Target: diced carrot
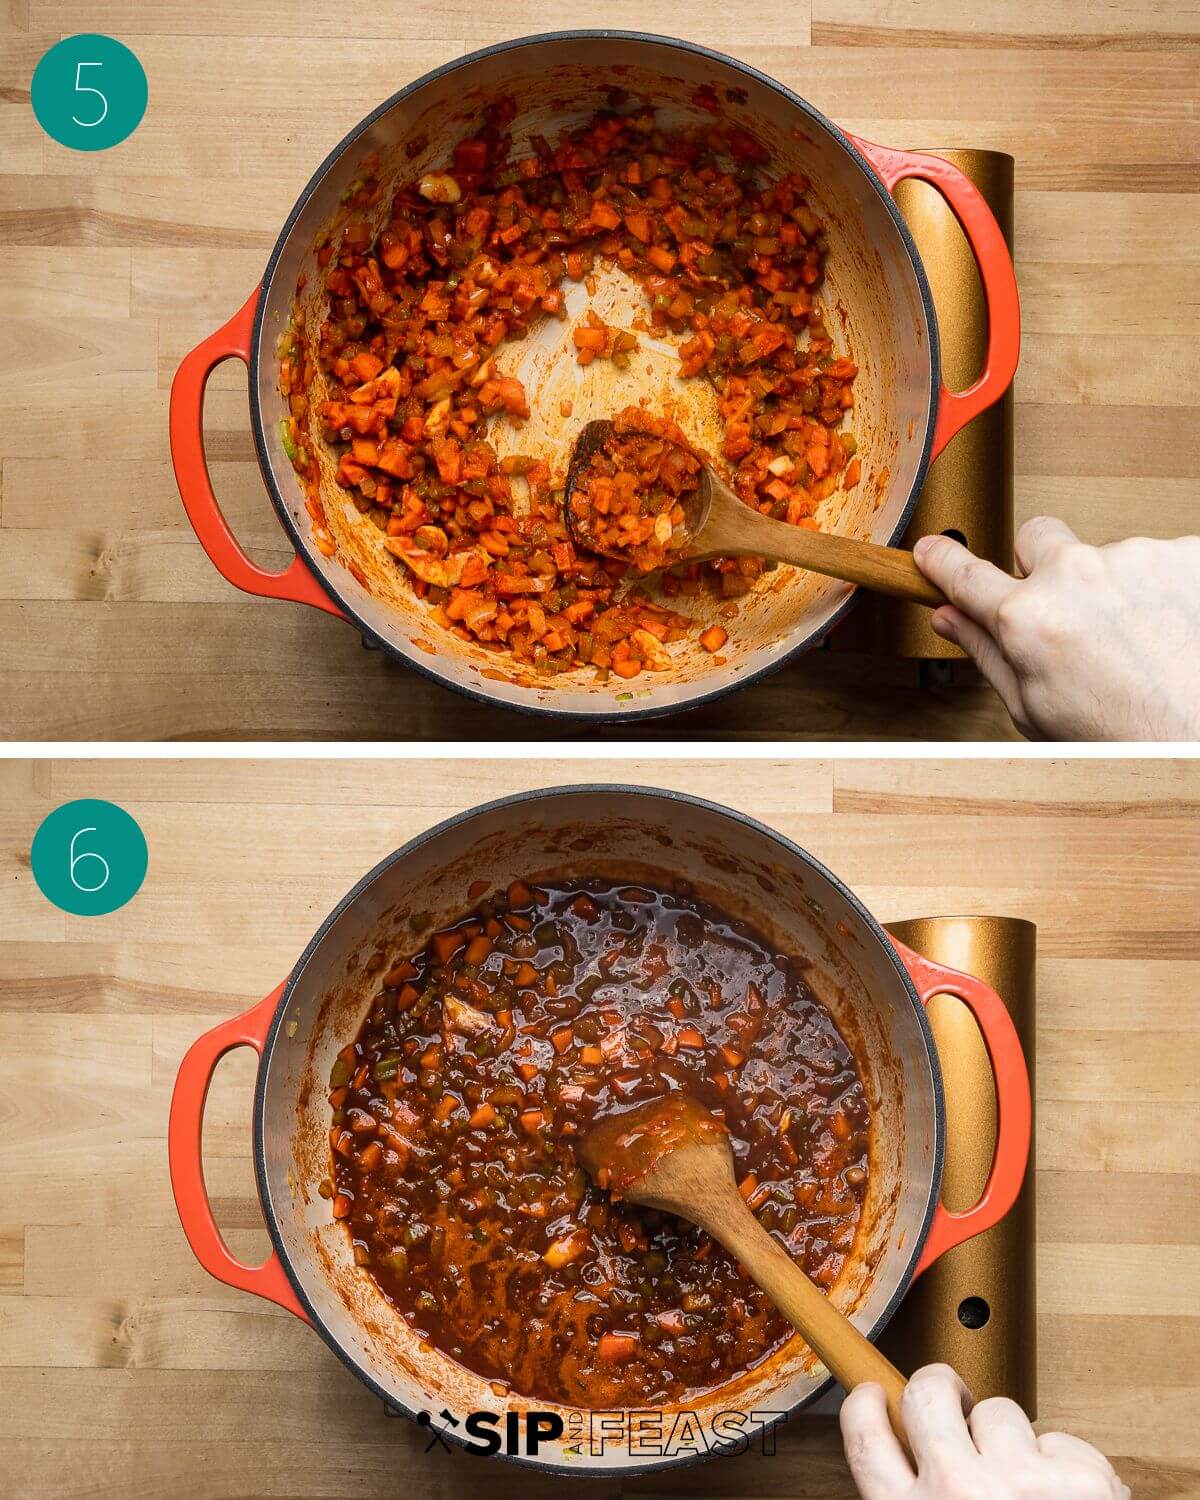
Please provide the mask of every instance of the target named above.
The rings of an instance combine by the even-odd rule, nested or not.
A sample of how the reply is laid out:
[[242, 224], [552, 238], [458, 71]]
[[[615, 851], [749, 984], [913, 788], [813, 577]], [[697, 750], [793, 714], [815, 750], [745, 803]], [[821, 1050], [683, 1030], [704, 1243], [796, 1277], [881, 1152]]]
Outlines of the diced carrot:
[[364, 352], [357, 355], [350, 361], [351, 367], [361, 382], [373, 380], [384, 367], [384, 362], [374, 354], [369, 352]]
[[626, 1334], [604, 1334], [597, 1343], [597, 1358], [604, 1363], [615, 1364], [627, 1362], [637, 1353], [639, 1342], [634, 1336]]
[[468, 1125], [470, 1129], [482, 1129], [490, 1126], [496, 1121], [496, 1109], [490, 1102], [484, 1102], [475, 1109], [468, 1118]]
[[572, 335], [573, 342], [577, 348], [585, 350], [589, 349], [599, 352], [605, 348], [607, 341], [607, 335], [606, 330], [589, 327], [578, 327], [573, 330]]
[[464, 956], [464, 961], [469, 964], [477, 965], [483, 963], [491, 953], [493, 945], [491, 938], [481, 934], [471, 940], [466, 949]]
[[714, 653], [722, 648], [728, 639], [728, 633], [722, 626], [714, 624], [703, 631], [699, 637], [699, 643], [706, 652]]
[[762, 1183], [757, 1186], [755, 1190], [744, 1196], [748, 1207], [752, 1210], [756, 1210], [760, 1207], [770, 1198], [772, 1192], [771, 1183]]
[[553, 1241], [543, 1255], [543, 1260], [553, 1269], [557, 1269], [577, 1259], [586, 1252], [587, 1244], [582, 1234], [577, 1232]]
[[677, 1034], [678, 1043], [682, 1047], [694, 1050], [702, 1050], [704, 1046], [704, 1039], [702, 1034], [695, 1026], [687, 1026], [680, 1029]]
[[434, 935], [430, 940], [430, 945], [433, 951], [436, 962], [441, 965], [448, 964], [450, 960], [467, 941], [462, 931], [445, 931]]

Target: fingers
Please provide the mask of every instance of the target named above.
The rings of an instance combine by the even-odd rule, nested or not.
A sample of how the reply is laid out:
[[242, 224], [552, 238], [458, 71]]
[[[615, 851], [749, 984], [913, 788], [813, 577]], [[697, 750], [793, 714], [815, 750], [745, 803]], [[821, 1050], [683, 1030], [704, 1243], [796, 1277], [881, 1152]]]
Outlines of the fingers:
[[968, 1426], [976, 1447], [982, 1456], [1005, 1462], [1011, 1462], [1037, 1451], [1037, 1438], [1026, 1415], [1016, 1403], [1005, 1398], [989, 1398], [972, 1407], [968, 1420]]
[[867, 1383], [858, 1386], [848, 1394], [841, 1408], [839, 1417], [847, 1461], [853, 1478], [863, 1500], [898, 1500], [915, 1482], [916, 1477], [890, 1425], [883, 1388], [879, 1384]]
[[1114, 1495], [1121, 1492], [1115, 1487], [1119, 1483], [1115, 1471], [1106, 1456], [1090, 1444], [1070, 1434], [1062, 1432], [1048, 1432], [1035, 1439], [1038, 1447], [1047, 1457], [1068, 1459], [1088, 1462], [1114, 1481]]
[[901, 1410], [910, 1446], [921, 1470], [928, 1463], [938, 1466], [975, 1460], [977, 1453], [964, 1419], [972, 1404], [971, 1396], [956, 1372], [946, 1365], [931, 1365], [918, 1370], [911, 1378], [902, 1397]]
[[952, 604], [993, 633], [1000, 604], [1017, 586], [1016, 581], [989, 562], [976, 556], [952, 538], [939, 535], [921, 538], [914, 547], [914, 558], [923, 573], [940, 588]]
[[1077, 536], [1066, 523], [1054, 517], [1038, 516], [1027, 521], [1019, 528], [1015, 540], [1015, 557], [1021, 572], [1027, 576], [1055, 550], [1065, 544], [1078, 542]]
[[1029, 738], [1035, 737], [1025, 718], [1017, 675], [989, 633], [960, 611], [950, 606], [942, 606], [931, 616], [931, 627], [937, 635], [961, 647], [975, 662], [984, 677], [999, 695], [1018, 729]]

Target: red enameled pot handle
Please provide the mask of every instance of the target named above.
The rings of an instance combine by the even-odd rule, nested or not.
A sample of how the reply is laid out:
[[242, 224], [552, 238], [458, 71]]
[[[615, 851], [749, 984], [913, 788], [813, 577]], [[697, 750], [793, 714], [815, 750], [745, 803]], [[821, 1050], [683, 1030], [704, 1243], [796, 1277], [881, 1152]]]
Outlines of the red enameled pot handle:
[[247, 1266], [235, 1259], [222, 1239], [214, 1219], [205, 1184], [202, 1161], [202, 1124], [206, 1098], [216, 1065], [227, 1052], [238, 1046], [250, 1046], [261, 1056], [274, 1014], [286, 981], [255, 1006], [206, 1032], [194, 1042], [181, 1063], [171, 1101], [168, 1140], [170, 1178], [181, 1224], [192, 1251], [203, 1268], [221, 1282], [271, 1300], [306, 1322], [310, 1321], [292, 1289], [275, 1250], [260, 1266]]
[[950, 994], [967, 1004], [980, 1030], [992, 1066], [997, 1106], [996, 1146], [991, 1170], [978, 1202], [968, 1211], [952, 1212], [939, 1202], [915, 1274], [920, 1276], [940, 1255], [997, 1224], [1015, 1204], [1025, 1176], [1031, 1144], [1032, 1104], [1029, 1076], [1019, 1037], [1010, 1014], [996, 991], [979, 979], [930, 961], [893, 938], [889, 939], [911, 977], [923, 1005], [937, 994]]
[[983, 370], [978, 379], [963, 392], [953, 392], [942, 382], [931, 456], [935, 459], [960, 429], [1003, 396], [1011, 384], [1018, 364], [1020, 341], [1020, 306], [1014, 267], [1005, 237], [989, 205], [969, 178], [954, 165], [934, 155], [885, 147], [851, 135], [854, 145], [864, 154], [890, 193], [898, 182], [909, 177], [922, 179], [940, 191], [964, 231], [979, 269], [987, 308], [988, 340]]
[[186, 355], [176, 374], [171, 391], [169, 424], [171, 453], [179, 491], [190, 522], [209, 559], [226, 580], [239, 589], [252, 594], [307, 604], [344, 619], [344, 614], [326, 593], [299, 555], [284, 571], [275, 574], [257, 565], [239, 545], [221, 511], [213, 491], [204, 451], [203, 415], [205, 387], [214, 368], [227, 359], [239, 358], [249, 367], [254, 316], [260, 290], [257, 286], [245, 304], [229, 321]]

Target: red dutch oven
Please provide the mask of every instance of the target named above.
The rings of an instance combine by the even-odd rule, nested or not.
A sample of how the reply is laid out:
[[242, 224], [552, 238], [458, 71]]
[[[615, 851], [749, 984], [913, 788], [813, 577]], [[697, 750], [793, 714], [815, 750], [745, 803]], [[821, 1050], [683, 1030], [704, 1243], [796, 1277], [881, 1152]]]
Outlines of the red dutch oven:
[[[717, 804], [667, 791], [611, 786], [570, 786], [495, 801], [442, 822], [381, 862], [331, 911], [285, 981], [260, 1002], [198, 1038], [183, 1060], [173, 1094], [169, 1130], [170, 1172], [183, 1229], [200, 1263], [218, 1280], [273, 1301], [310, 1324], [348, 1367], [390, 1406], [407, 1414], [523, 1411], [549, 1403], [496, 1395], [488, 1382], [422, 1341], [353, 1260], [349, 1237], [316, 1189], [329, 1170], [327, 1079], [336, 1054], [355, 1036], [378, 988], [376, 954], [410, 950], [473, 905], [466, 890], [480, 878], [501, 889], [513, 880], [584, 874], [623, 880], [686, 879], [707, 899], [749, 922], [780, 948], [811, 960], [807, 976], [854, 1048], [871, 1112], [871, 1168], [856, 1246], [830, 1296], [870, 1339], [879, 1335], [911, 1282], [945, 1251], [996, 1224], [1015, 1202], [1027, 1167], [1031, 1129], [1030, 1083], [1017, 1033], [999, 995], [973, 977], [931, 963], [891, 938], [851, 891], [811, 855], [765, 826]], [[970, 1007], [985, 1041], [995, 1080], [999, 1127], [993, 1164], [980, 1200], [967, 1212], [951, 1212], [939, 1203], [946, 1121], [941, 1076], [924, 1006], [938, 992], [956, 995]], [[236, 1046], [252, 1046], [260, 1056], [254, 1104], [253, 1148], [260, 1199], [274, 1250], [259, 1267], [239, 1263], [226, 1248], [213, 1219], [201, 1167], [202, 1116], [209, 1083], [220, 1057]], [[724, 1446], [714, 1419], [731, 1411], [748, 1414], [744, 1434], [811, 1404], [829, 1385], [827, 1374], [797, 1337], [751, 1372], [688, 1405], [712, 1451]], [[520, 1459], [531, 1466], [571, 1473], [629, 1473], [684, 1463], [697, 1456], [692, 1448], [648, 1460], [619, 1446], [568, 1455], [592, 1414], [549, 1406], [563, 1417], [565, 1436]]]
[[[855, 594], [851, 585], [798, 570], [780, 570], [744, 600], [720, 656], [680, 648], [669, 672], [643, 674], [634, 688], [595, 682], [590, 668], [550, 677], [440, 628], [334, 480], [334, 465], [311, 413], [306, 441], [322, 461], [321, 501], [337, 552], [323, 555], [279, 429], [287, 407], [279, 389], [277, 341], [291, 318], [311, 342], [326, 314], [316, 248], [338, 223], [342, 198], [375, 152], [386, 190], [378, 210], [382, 227], [394, 184], [446, 164], [455, 141], [471, 131], [489, 100], [507, 94], [518, 104], [511, 130], [519, 152], [533, 132], [551, 138], [603, 106], [614, 86], [655, 103], [659, 118], [673, 126], [712, 121], [699, 99], [719, 98], [728, 119], [753, 133], [772, 153], [772, 170], [803, 172], [830, 240], [823, 299], [835, 344], [857, 360], [854, 425], [865, 482], [826, 501], [821, 523], [829, 530], [892, 544], [901, 538], [930, 463], [963, 426], [1007, 391], [1019, 360], [1019, 306], [1014, 272], [1002, 231], [967, 176], [937, 156], [882, 147], [845, 133], [798, 95], [746, 64], [689, 43], [627, 31], [580, 31], [520, 39], [471, 54], [414, 81], [371, 113], [327, 157], [300, 196], [281, 231], [262, 278], [240, 311], [185, 358], [173, 384], [170, 419], [171, 447], [179, 489], [196, 534], [222, 576], [248, 593], [305, 603], [350, 621], [364, 635], [428, 677], [480, 700], [576, 720], [633, 719], [696, 707], [764, 675], [821, 640], [843, 615]], [[951, 393], [941, 379], [937, 322], [925, 271], [890, 191], [905, 177], [922, 178], [942, 193], [970, 241], [987, 299], [989, 331], [984, 370], [969, 390]], [[251, 426], [265, 487], [298, 556], [281, 574], [259, 567], [242, 549], [218, 506], [205, 465], [202, 417], [205, 384], [214, 366], [232, 357], [248, 365]], [[537, 335], [498, 353], [525, 382], [534, 411], [516, 446], [565, 455], [579, 423], [647, 392], [616, 387], [610, 361], [596, 361], [576, 388], [570, 432], [563, 429], [557, 400], [537, 399], [548, 367], [561, 355], [573, 365], [561, 324], [549, 319]], [[720, 422], [707, 381], [675, 381], [671, 357], [652, 383], [668, 382], [690, 437], [711, 452], [720, 452]], [[570, 322], [582, 315], [588, 294], [580, 283], [564, 286]], [[688, 602], [700, 625], [721, 605]], [[510, 440], [507, 422], [489, 429], [499, 446]], [[631, 310], [645, 299], [621, 277]], [[307, 289], [297, 301], [297, 279], [304, 273]]]

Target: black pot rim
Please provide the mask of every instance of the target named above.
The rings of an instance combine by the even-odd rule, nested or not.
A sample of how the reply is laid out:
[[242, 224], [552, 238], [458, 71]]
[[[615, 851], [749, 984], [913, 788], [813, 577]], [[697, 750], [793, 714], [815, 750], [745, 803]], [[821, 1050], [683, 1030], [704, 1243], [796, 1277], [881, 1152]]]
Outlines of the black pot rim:
[[[581, 29], [533, 34], [484, 47], [435, 68], [400, 89], [363, 118], [324, 158], [298, 197], [284, 223], [268, 261], [259, 287], [268, 287], [296, 221], [327, 172], [375, 122], [405, 98], [434, 81], [482, 59], [538, 44], [569, 41], [637, 41], [691, 54], [729, 68], [769, 88], [830, 134], [857, 164], [895, 224], [914, 271], [929, 330], [930, 374], [929, 403], [921, 454], [908, 497], [888, 541], [892, 545], [903, 535], [921, 492], [929, 467], [941, 385], [940, 339], [936, 312], [928, 280], [912, 234], [879, 176], [848, 135], [800, 95], [749, 64], [702, 45], [649, 32], [615, 29]], [[683, 703], [622, 710], [603, 708], [595, 712], [560, 709], [550, 705], [501, 701], [485, 688], [445, 676], [395, 641], [372, 630], [324, 572], [309, 567], [316, 581], [362, 637], [427, 679], [489, 707], [562, 723], [621, 725], [677, 715], [699, 709], [770, 676], [822, 642], [855, 605], [862, 590], [855, 587], [831, 617], [777, 659], [732, 682], [697, 694]], [[265, 323], [266, 299], [260, 292], [254, 314], [249, 386], [251, 424], [258, 465], [274, 508], [298, 556], [308, 564], [309, 550], [276, 484], [267, 449], [257, 378]]]
[[[886, 1327], [912, 1282], [939, 1201], [945, 1154], [945, 1103], [940, 1063], [925, 1008], [889, 934], [845, 882], [801, 846], [760, 821], [727, 806], [692, 794], [663, 788], [612, 783], [578, 783], [521, 792], [476, 805], [437, 823], [379, 861], [338, 901], [308, 943], [289, 976], [276, 1007], [261, 1054], [253, 1101], [253, 1153], [259, 1198], [270, 1239], [287, 1278], [314, 1331], [352, 1373], [389, 1407], [416, 1422], [417, 1416], [364, 1371], [326, 1327], [294, 1271], [269, 1199], [265, 1150], [265, 1089], [270, 1060], [296, 984], [330, 928], [375, 880], [394, 865], [462, 823], [482, 814], [567, 795], [601, 794], [677, 802], [732, 821], [775, 842], [831, 884], [876, 938], [909, 998], [922, 1036], [933, 1085], [933, 1152], [931, 1186], [923, 1218], [892, 1296], [866, 1335], [873, 1343]], [[599, 1464], [560, 1465], [538, 1462], [523, 1454], [496, 1453], [496, 1458], [542, 1472], [580, 1477], [633, 1476], [682, 1467], [719, 1456], [718, 1450], [612, 1468]], [[835, 1384], [831, 1376], [788, 1410], [780, 1420], [787, 1422], [819, 1399]], [[465, 1449], [465, 1440], [451, 1432], [444, 1434]]]

